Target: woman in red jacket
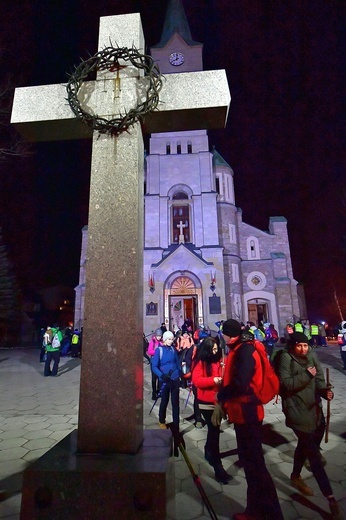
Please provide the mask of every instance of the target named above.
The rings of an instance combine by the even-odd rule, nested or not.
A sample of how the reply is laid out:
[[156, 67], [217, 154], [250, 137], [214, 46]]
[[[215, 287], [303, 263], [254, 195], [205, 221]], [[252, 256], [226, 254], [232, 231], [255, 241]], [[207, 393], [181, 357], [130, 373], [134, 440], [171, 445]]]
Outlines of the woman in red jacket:
[[193, 384], [197, 389], [197, 395], [198, 405], [207, 425], [208, 430], [205, 448], [205, 458], [214, 469], [215, 473], [215, 479], [223, 484], [227, 484], [232, 478], [223, 468], [220, 456], [219, 445], [220, 427], [213, 425], [211, 419], [216, 402], [216, 396], [222, 384], [222, 372], [223, 368], [222, 357], [222, 351], [220, 347], [219, 338], [206, 337], [203, 341], [198, 349], [192, 373], [192, 380]]

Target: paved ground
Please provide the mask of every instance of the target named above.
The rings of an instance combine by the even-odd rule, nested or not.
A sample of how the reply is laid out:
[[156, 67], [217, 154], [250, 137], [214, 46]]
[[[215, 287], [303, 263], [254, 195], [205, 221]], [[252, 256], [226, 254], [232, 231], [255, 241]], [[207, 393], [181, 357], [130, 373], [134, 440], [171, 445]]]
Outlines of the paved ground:
[[[80, 360], [62, 358], [58, 378], [43, 378], [43, 365], [38, 362], [39, 353], [37, 349], [0, 350], [0, 489], [8, 493], [7, 498], [0, 503], [0, 519], [19, 520], [23, 470], [76, 427], [77, 420], [80, 368]], [[285, 520], [330, 519], [328, 505], [311, 474], [304, 468], [303, 477], [314, 490], [314, 497], [302, 497], [290, 485], [289, 476], [291, 472], [295, 440], [290, 430], [286, 428], [280, 404], [269, 403], [266, 407], [266, 415], [264, 425], [264, 447], [267, 464], [274, 479], [284, 514]], [[219, 520], [225, 520], [244, 509], [246, 497], [246, 486], [243, 471], [237, 464], [236, 442], [233, 428], [224, 423], [221, 438], [221, 448], [224, 458], [224, 466], [234, 477], [230, 484], [224, 486], [214, 481], [212, 468], [203, 459], [203, 451], [206, 435], [206, 428], [197, 430], [189, 418], [193, 412], [190, 402], [185, 409], [187, 390], [181, 390], [181, 426], [187, 446], [187, 451], [195, 470], [200, 476], [203, 487]], [[336, 497], [340, 502], [346, 520], [346, 374], [342, 369], [338, 348], [335, 344], [316, 351], [324, 367], [329, 367], [331, 379], [334, 386], [335, 398], [333, 402], [329, 441], [322, 444], [323, 453], [328, 462], [327, 470]], [[206, 520], [210, 518], [183, 458], [180, 454], [175, 460], [176, 488], [176, 512], [174, 520]], [[158, 428], [157, 405], [149, 417], [149, 411], [152, 405], [149, 366], [144, 364], [145, 377], [144, 392], [144, 428]]]

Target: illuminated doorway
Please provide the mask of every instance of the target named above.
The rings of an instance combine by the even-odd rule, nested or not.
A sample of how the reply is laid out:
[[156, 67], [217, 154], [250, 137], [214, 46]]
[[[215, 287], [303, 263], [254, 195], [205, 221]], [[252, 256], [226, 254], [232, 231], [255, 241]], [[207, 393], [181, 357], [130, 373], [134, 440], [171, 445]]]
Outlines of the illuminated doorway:
[[202, 321], [202, 292], [199, 281], [197, 279], [194, 275], [188, 276], [185, 275], [181, 276], [176, 276], [172, 281], [170, 287], [168, 282], [168, 286], [165, 290], [165, 320], [166, 324], [169, 324], [169, 328], [174, 332], [181, 328], [185, 320], [189, 318], [192, 323], [193, 330], [195, 330]]
[[268, 307], [268, 303], [256, 301], [255, 303], [251, 302], [248, 302], [248, 321], [254, 322], [257, 327], [261, 322], [264, 323], [269, 321]]

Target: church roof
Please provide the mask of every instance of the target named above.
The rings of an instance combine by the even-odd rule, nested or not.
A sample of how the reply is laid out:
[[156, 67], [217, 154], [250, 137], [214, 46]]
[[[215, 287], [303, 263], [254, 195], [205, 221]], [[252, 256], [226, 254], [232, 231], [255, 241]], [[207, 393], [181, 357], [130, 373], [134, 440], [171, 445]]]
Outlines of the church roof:
[[200, 43], [193, 40], [191, 34], [188, 22], [186, 16], [184, 8], [181, 0], [168, 0], [167, 10], [160, 42], [152, 48], [160, 48], [165, 46], [173, 36], [177, 32], [184, 40], [188, 45], [200, 45]]
[[229, 168], [232, 168], [216, 150], [214, 145], [212, 149], [212, 153], [213, 159], [212, 157], [213, 162], [213, 166], [225, 166]]

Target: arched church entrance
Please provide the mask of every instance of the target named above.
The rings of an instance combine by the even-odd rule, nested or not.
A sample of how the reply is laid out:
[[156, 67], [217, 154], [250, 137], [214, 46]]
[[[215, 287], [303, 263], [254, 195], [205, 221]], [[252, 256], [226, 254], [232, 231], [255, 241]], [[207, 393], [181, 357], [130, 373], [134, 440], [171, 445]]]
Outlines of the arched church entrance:
[[169, 329], [174, 332], [181, 328], [186, 319], [190, 319], [194, 330], [203, 322], [202, 291], [200, 280], [192, 273], [182, 275], [180, 274], [171, 275], [166, 282], [165, 293], [165, 322], [169, 324]]

